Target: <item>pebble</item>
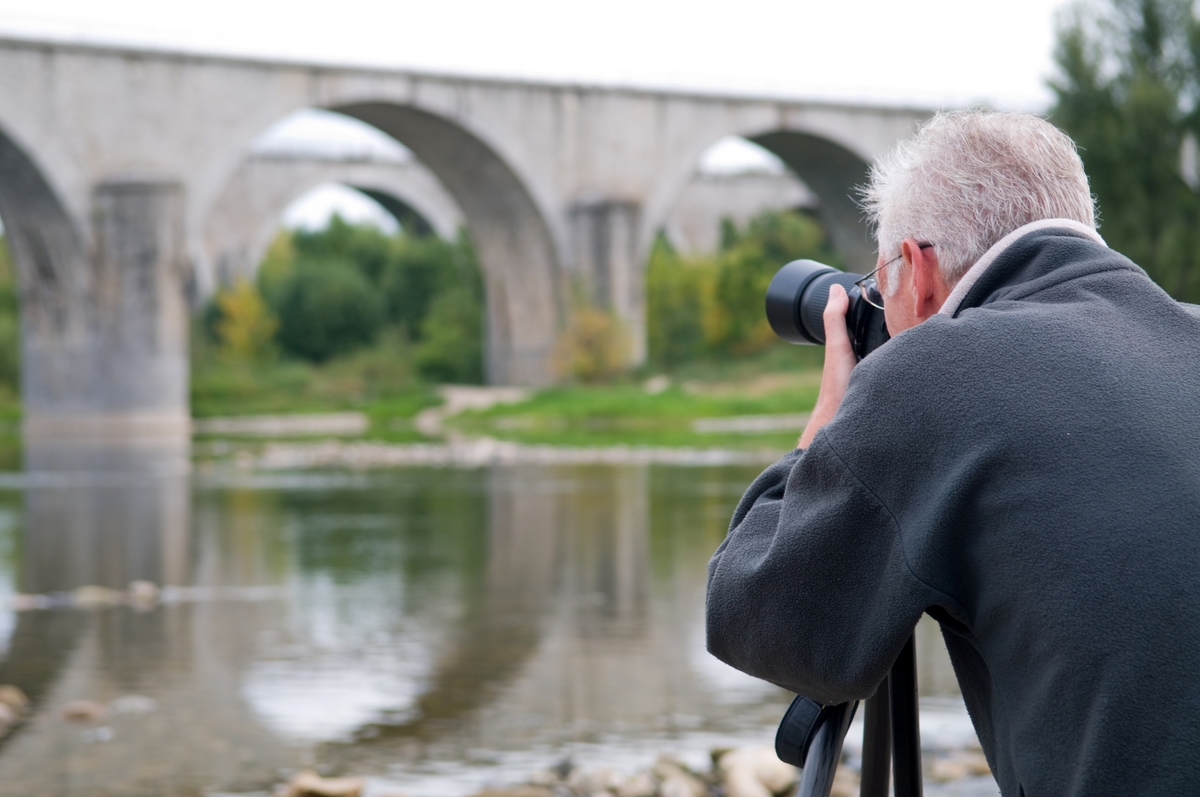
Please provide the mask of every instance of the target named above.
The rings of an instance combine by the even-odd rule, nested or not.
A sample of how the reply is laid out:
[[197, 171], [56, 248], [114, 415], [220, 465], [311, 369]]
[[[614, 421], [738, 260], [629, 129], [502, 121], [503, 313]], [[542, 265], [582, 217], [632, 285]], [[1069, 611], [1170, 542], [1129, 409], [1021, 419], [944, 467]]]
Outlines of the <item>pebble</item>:
[[532, 785], [520, 785], [512, 787], [499, 789], [486, 789], [475, 796], [477, 797], [555, 797], [555, 791], [549, 787]]
[[0, 735], [6, 733], [9, 727], [16, 723], [19, 719], [19, 713], [12, 707], [4, 703], [0, 703]]
[[784, 794], [796, 784], [798, 769], [781, 761], [770, 747], [735, 749], [722, 755], [717, 760], [718, 770], [722, 773], [729, 797], [768, 797]]
[[152, 713], [158, 709], [158, 702], [152, 698], [132, 694], [119, 697], [109, 704], [109, 708], [116, 714], [141, 715]]
[[138, 580], [130, 583], [127, 591], [129, 603], [136, 608], [146, 609], [151, 608], [158, 603], [160, 592], [158, 585], [152, 582], [143, 580]]
[[619, 797], [656, 797], [658, 784], [649, 774], [642, 772], [627, 779], [617, 787], [615, 794]]
[[6, 684], [0, 686], [0, 704], [7, 706], [19, 715], [23, 714], [29, 709], [30, 701], [26, 694], [18, 687]]
[[123, 597], [121, 593], [109, 588], [93, 585], [86, 585], [75, 589], [72, 593], [72, 600], [75, 605], [84, 608], [97, 608], [121, 604]]
[[293, 776], [279, 793], [280, 797], [359, 797], [364, 787], [364, 779], [356, 777], [346, 777], [326, 778], [310, 770], [305, 770]]
[[693, 774], [683, 765], [676, 761], [665, 757], [660, 757], [654, 766], [652, 774], [660, 779], [659, 794], [663, 797], [707, 797], [709, 789], [705, 783]]
[[98, 722], [105, 718], [107, 714], [107, 708], [102, 704], [88, 700], [76, 700], [63, 705], [60, 710], [60, 715], [64, 720], [81, 723]]
[[[524, 784], [483, 789], [472, 797], [781, 797], [794, 791], [800, 771], [778, 760], [770, 746], [713, 751], [713, 771], [703, 773], [694, 772], [681, 762], [665, 756], [658, 759], [651, 769], [626, 777], [606, 768], [586, 771], [576, 767], [568, 760], [557, 766], [535, 774]], [[926, 784], [983, 783], [979, 778], [991, 775], [986, 760], [978, 749], [937, 750], [925, 752]], [[313, 772], [301, 772], [276, 793], [276, 797], [358, 797], [364, 783], [358, 778], [323, 778]], [[858, 797], [860, 789], [860, 771], [844, 762], [835, 772], [830, 797]]]

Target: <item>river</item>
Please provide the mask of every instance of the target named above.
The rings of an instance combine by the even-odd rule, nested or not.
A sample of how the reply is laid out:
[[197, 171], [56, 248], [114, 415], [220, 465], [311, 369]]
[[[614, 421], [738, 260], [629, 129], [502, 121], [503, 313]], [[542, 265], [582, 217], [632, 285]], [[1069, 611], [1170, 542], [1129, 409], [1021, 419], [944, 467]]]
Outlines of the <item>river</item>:
[[[73, 465], [54, 465], [0, 474], [0, 683], [17, 684], [33, 701], [32, 716], [0, 739], [0, 792], [25, 796], [263, 794], [300, 766], [367, 776], [370, 794], [459, 797], [491, 784], [515, 783], [561, 760], [633, 772], [665, 753], [705, 767], [711, 748], [766, 743], [792, 695], [728, 668], [705, 653], [702, 621], [706, 561], [723, 537], [732, 508], [758, 468], [647, 466], [523, 466], [269, 473], [171, 466]], [[971, 732], [934, 625], [919, 627], [920, 690], [927, 733], [953, 740]], [[88, 700], [104, 713], [82, 723], [62, 719], [63, 705]], [[164, 586], [158, 593], [145, 584], [132, 605], [124, 591], [136, 579]]]

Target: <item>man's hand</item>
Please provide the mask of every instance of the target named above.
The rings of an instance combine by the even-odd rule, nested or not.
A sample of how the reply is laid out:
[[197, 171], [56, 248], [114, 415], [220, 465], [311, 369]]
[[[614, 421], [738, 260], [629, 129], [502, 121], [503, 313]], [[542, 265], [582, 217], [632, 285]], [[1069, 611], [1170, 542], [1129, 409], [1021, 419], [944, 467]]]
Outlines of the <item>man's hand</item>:
[[798, 441], [798, 448], [806, 448], [820, 429], [834, 417], [845, 394], [850, 374], [857, 362], [847, 331], [845, 317], [849, 307], [849, 301], [846, 291], [839, 285], [832, 285], [823, 315], [826, 339], [824, 364], [819, 394], [808, 424]]

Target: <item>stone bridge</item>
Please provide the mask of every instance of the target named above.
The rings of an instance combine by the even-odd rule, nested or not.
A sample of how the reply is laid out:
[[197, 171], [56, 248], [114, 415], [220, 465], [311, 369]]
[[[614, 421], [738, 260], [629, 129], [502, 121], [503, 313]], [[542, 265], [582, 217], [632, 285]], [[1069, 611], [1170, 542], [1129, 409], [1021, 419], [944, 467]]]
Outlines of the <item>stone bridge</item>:
[[543, 384], [553, 379], [548, 360], [555, 340], [579, 301], [609, 307], [625, 320], [635, 339], [634, 361], [645, 357], [642, 270], [649, 248], [709, 145], [731, 134], [753, 140], [778, 156], [811, 188], [833, 240], [852, 263], [869, 263], [872, 248], [851, 195], [873, 159], [928, 115], [926, 110], [444, 76], [403, 71], [309, 65], [0, 39], [0, 210], [20, 280], [25, 431], [28, 438], [182, 436], [188, 428], [187, 289], [216, 271], [206, 245], [206, 230], [223, 194], [246, 164], [254, 139], [274, 122], [301, 108], [322, 108], [357, 118], [402, 141], [439, 180], [469, 227], [484, 273], [488, 307], [487, 376], [494, 383]]
[[[260, 152], [248, 157], [228, 184], [210, 214], [204, 231], [205, 261], [212, 269], [195, 274], [194, 303], [209, 299], [217, 287], [231, 284], [238, 278], [252, 279], [274, 236], [279, 232], [284, 212], [296, 200], [318, 186], [333, 184], [348, 186], [377, 201], [405, 229], [420, 234], [432, 233], [451, 240], [465, 221], [459, 208], [434, 174], [413, 158], [328, 157], [298, 152]], [[751, 171], [722, 174], [696, 171], [664, 221], [662, 230], [679, 251], [706, 255], [718, 249], [720, 222], [727, 218], [741, 226], [763, 210], [814, 209], [815, 197], [795, 175], [788, 172]]]

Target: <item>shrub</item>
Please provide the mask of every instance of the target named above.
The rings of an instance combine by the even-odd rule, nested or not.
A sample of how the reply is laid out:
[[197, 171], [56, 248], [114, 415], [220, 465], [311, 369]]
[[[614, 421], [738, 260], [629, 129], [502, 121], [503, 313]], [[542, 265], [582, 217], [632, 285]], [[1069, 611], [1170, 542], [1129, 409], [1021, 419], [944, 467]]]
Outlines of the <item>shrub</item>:
[[839, 260], [826, 244], [823, 230], [817, 221], [800, 213], [768, 211], [754, 218], [741, 231], [728, 219], [721, 223], [721, 251], [714, 257], [684, 257], [674, 252], [663, 238], [654, 245], [647, 269], [647, 335], [650, 361], [660, 367], [673, 367], [705, 355], [749, 354], [769, 347], [778, 342], [763, 313], [763, 299], [771, 278], [784, 263], [799, 258], [813, 258], [836, 266]]
[[661, 235], [653, 247], [648, 263], [646, 279], [646, 319], [649, 360], [659, 367], [668, 368], [699, 357], [704, 353], [703, 300], [712, 294], [711, 284], [714, 276], [714, 261], [709, 258], [681, 258]]
[[451, 244], [436, 238], [402, 238], [396, 242], [390, 259], [381, 275], [380, 286], [385, 302], [385, 312], [388, 323], [400, 326], [412, 340], [420, 339], [423, 322], [438, 294], [456, 284], [455, 259]]
[[440, 292], [433, 300], [420, 328], [420, 340], [416, 348], [416, 366], [422, 376], [436, 381], [478, 384], [483, 381], [483, 333], [479, 299], [465, 285]]
[[554, 352], [554, 367], [560, 377], [588, 383], [596, 383], [610, 380], [627, 369], [630, 348], [628, 335], [619, 322], [612, 314], [595, 308], [584, 307], [576, 309], [567, 328], [560, 336]]
[[383, 302], [378, 292], [352, 263], [341, 260], [322, 261], [298, 259], [279, 289], [275, 310], [279, 317], [279, 341], [286, 350], [304, 359], [319, 362], [371, 343], [377, 336], [383, 321]]
[[273, 339], [279, 323], [269, 310], [254, 286], [246, 280], [240, 278], [232, 288], [220, 290], [214, 303], [218, 313], [212, 327], [220, 344], [222, 356], [229, 359], [258, 360], [269, 358], [275, 351]]
[[706, 342], [715, 349], [736, 354], [744, 354], [762, 350], [777, 341], [763, 311], [765, 293], [771, 279], [782, 265], [797, 258], [812, 258], [836, 265], [837, 258], [827, 245], [822, 228], [814, 219], [796, 212], [766, 212], [752, 219], [742, 233], [728, 235], [725, 249], [717, 258], [714, 277], [705, 298], [704, 331]]

